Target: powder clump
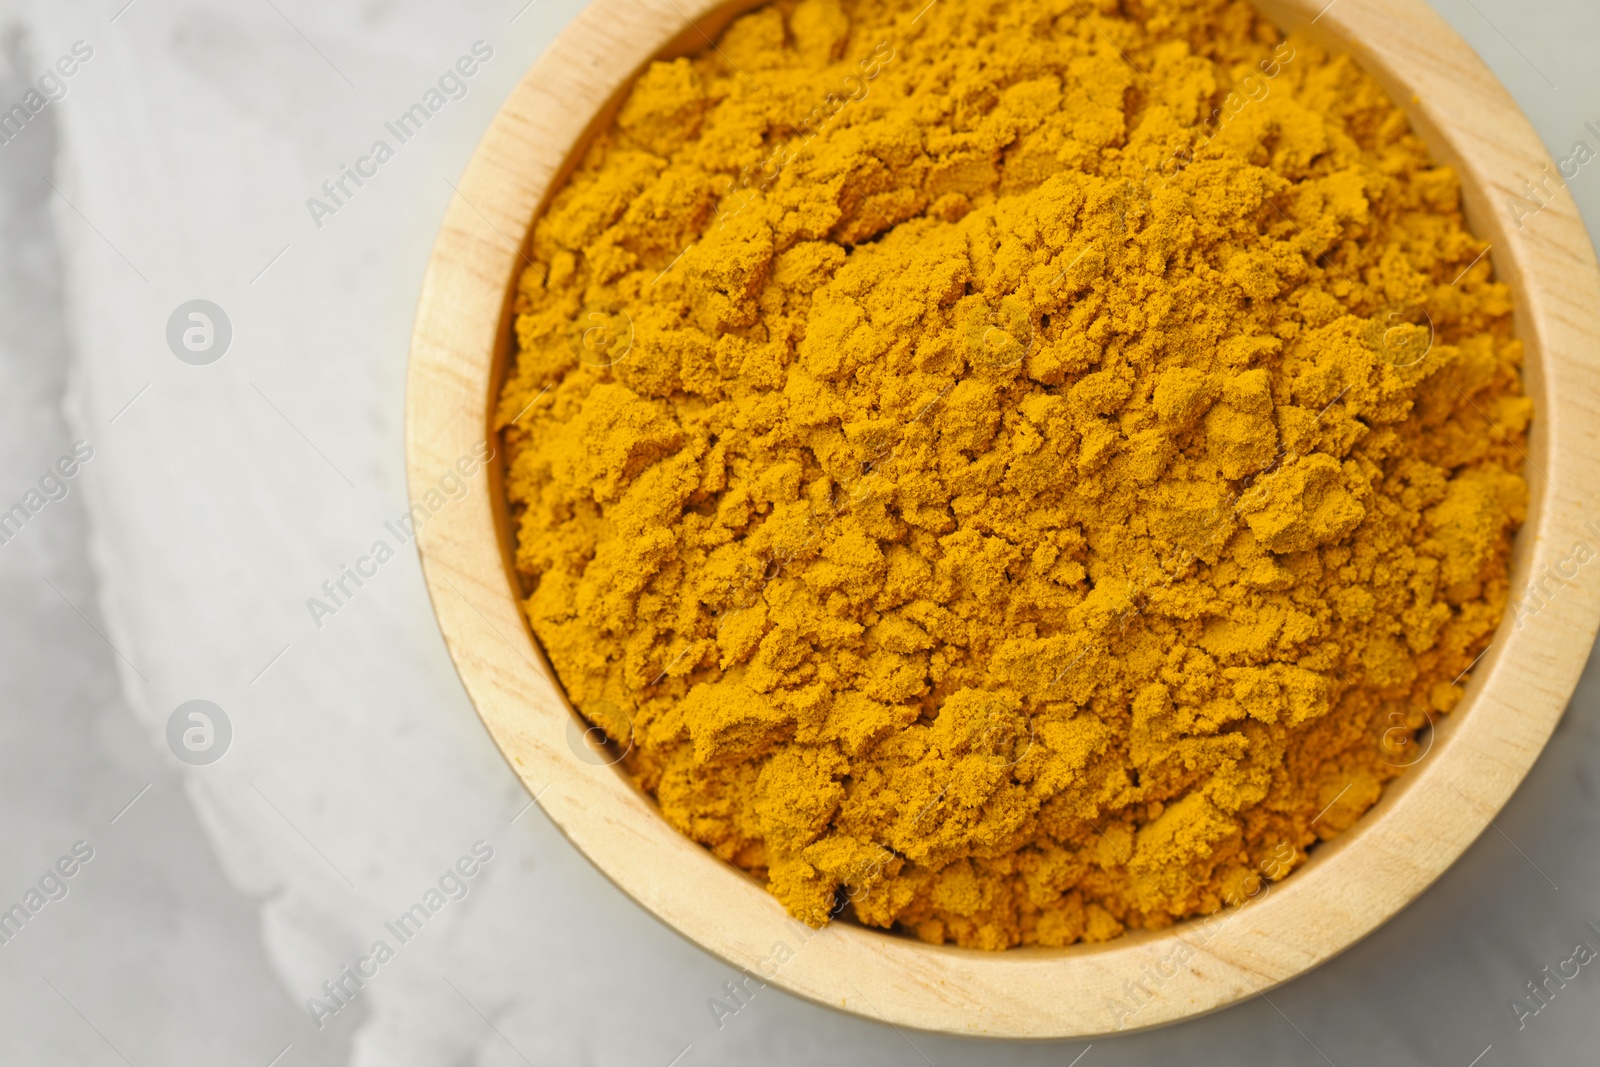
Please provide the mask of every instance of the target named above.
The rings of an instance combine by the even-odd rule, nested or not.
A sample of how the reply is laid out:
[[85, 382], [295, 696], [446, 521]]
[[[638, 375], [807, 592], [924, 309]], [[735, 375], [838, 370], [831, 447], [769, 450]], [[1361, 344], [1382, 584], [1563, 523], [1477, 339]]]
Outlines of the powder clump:
[[650, 65], [539, 220], [515, 303], [518, 355], [500, 403], [528, 618], [575, 707], [628, 752], [625, 766], [675, 827], [763, 880], [792, 913], [818, 926], [847, 907], [859, 921], [980, 948], [1101, 940], [1237, 904], [1353, 823], [1422, 751], [1415, 734], [1452, 706], [1506, 606], [1509, 545], [1526, 503], [1519, 462], [1532, 407], [1523, 394], [1509, 296], [1463, 223], [1455, 174], [1432, 161], [1400, 111], [1352, 61], [1289, 38], [1236, 0], [942, 2], [931, 9], [865, 0], [800, 0], [742, 15], [701, 56]]

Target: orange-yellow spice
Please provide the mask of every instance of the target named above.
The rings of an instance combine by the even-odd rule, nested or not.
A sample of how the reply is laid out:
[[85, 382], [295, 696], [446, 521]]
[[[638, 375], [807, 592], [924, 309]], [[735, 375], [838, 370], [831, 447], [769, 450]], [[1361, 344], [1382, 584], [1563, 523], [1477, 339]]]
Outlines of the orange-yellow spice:
[[651, 64], [539, 222], [516, 302], [518, 355], [500, 404], [529, 619], [575, 706], [627, 751], [626, 766], [675, 827], [765, 880], [790, 912], [816, 925], [847, 906], [859, 921], [971, 946], [1062, 945], [1217, 910], [1350, 826], [1421, 751], [1414, 735], [1453, 705], [1506, 605], [1508, 544], [1525, 506], [1519, 456], [1532, 408], [1522, 393], [1509, 296], [1462, 220], [1456, 175], [1433, 162], [1401, 112], [1353, 62], [1279, 32], [1237, 0], [941, 0], [936, 4], [805, 0], [770, 4], [738, 19], [699, 57]]

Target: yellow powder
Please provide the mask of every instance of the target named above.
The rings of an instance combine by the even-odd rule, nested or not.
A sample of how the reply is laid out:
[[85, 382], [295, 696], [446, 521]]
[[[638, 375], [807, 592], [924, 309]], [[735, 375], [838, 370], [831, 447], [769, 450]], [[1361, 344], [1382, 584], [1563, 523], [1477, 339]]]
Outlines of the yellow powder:
[[1218, 909], [1348, 827], [1421, 752], [1414, 735], [1455, 704], [1507, 601], [1507, 556], [1527, 491], [1517, 471], [1531, 406], [1522, 393], [1508, 294], [1462, 221], [1456, 175], [1432, 162], [1399, 109], [1348, 59], [1290, 39], [1236, 0], [941, 0], [936, 4], [800, 0], [742, 16], [702, 56], [650, 65], [538, 224], [516, 302], [518, 355], [500, 404], [529, 620], [575, 706], [629, 753], [626, 766], [674, 826], [765, 881], [790, 912], [816, 925], [847, 907], [859, 921], [976, 947], [1092, 941]]

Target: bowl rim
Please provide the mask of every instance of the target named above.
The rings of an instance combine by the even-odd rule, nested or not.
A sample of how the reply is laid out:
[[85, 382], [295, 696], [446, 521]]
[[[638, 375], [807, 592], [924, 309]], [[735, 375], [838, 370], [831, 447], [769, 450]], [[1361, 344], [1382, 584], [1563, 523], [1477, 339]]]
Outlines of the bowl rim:
[[1020, 948], [994, 953], [928, 944], [840, 922], [816, 932], [789, 918], [762, 886], [667, 824], [650, 801], [583, 743], [577, 721], [520, 609], [498, 458], [462, 499], [437, 503], [439, 478], [498, 440], [489, 428], [509, 346], [511, 299], [533, 221], [634, 77], [650, 59], [698, 50], [755, 0], [593, 0], [525, 74], [484, 134], [452, 197], [425, 271], [407, 370], [405, 434], [407, 480], [426, 585], [449, 652], [484, 726], [517, 775], [557, 827], [615, 884], [672, 929], [748, 974], [814, 1001], [903, 1027], [971, 1036], [1065, 1038], [1144, 1029], [1215, 1010], [1278, 985], [1344, 950], [1414, 900], [1487, 828], [1540, 754], [1575, 686], [1600, 622], [1600, 586], [1569, 575], [1575, 545], [1600, 543], [1600, 452], [1594, 446], [1597, 371], [1587, 356], [1600, 340], [1600, 272], [1575, 204], [1566, 189], [1531, 217], [1514, 214], [1511, 199], [1553, 162], [1526, 118], [1476, 54], [1420, 0], [1262, 0], [1257, 6], [1285, 32], [1303, 32], [1351, 55], [1384, 85], [1438, 158], [1459, 170], [1471, 230], [1489, 243], [1494, 270], [1514, 289], [1516, 333], [1526, 346], [1525, 383], [1536, 406], [1527, 467], [1531, 502], [1513, 554], [1513, 592], [1538, 575], [1549, 595], [1521, 618], [1509, 607], [1457, 710], [1440, 723], [1428, 754], [1388, 787], [1378, 804], [1289, 878], [1220, 916], [1065, 949]]

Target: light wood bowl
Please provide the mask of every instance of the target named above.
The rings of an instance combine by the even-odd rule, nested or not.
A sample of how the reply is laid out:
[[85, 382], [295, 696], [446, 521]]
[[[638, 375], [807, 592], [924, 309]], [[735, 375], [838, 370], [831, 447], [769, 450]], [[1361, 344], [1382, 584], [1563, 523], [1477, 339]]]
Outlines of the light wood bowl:
[[[493, 739], [551, 819], [622, 890], [697, 945], [802, 997], [906, 1027], [971, 1035], [1046, 1038], [1150, 1027], [1217, 1009], [1292, 978], [1353, 944], [1413, 900], [1471, 844], [1513, 792], [1546, 743], [1583, 668], [1600, 616], [1600, 571], [1578, 574], [1519, 628], [1509, 614], [1473, 675], [1466, 699], [1435, 731], [1430, 749], [1351, 830], [1315, 851], [1304, 867], [1207, 931], [1191, 923], [1091, 946], [985, 952], [943, 947], [839, 922], [815, 934], [793, 922], [759, 884], [669, 827], [648, 798], [576, 739], [581, 730], [520, 610], [498, 463], [424, 523], [417, 538], [434, 609], [461, 677]], [[1526, 385], [1537, 406], [1527, 467], [1532, 506], [1515, 544], [1515, 589], [1560, 566], [1576, 542], [1600, 543], [1584, 522], [1599, 518], [1600, 274], [1574, 204], [1566, 193], [1518, 227], [1505, 206], [1551, 160], [1524, 116], [1475, 53], [1419, 0], [1280, 0], [1260, 4], [1285, 31], [1299, 30], [1353, 55], [1405, 108], [1437, 158], [1459, 168], [1473, 232], [1491, 242], [1493, 269], [1515, 289], [1517, 334], [1527, 343]], [[485, 440], [510, 346], [510, 300], [532, 222], [591, 133], [608, 119], [622, 90], [651, 58], [695, 52], [751, 3], [710, 0], [596, 0], [577, 17], [520, 83], [482, 140], [449, 207], [426, 272], [410, 355], [406, 432], [408, 479], [415, 502]], [[1129, 1020], [1107, 1007], [1140, 980], [1154, 997]], [[1171, 962], [1181, 940], [1200, 946], [1182, 967]], [[779, 943], [794, 954], [773, 973]], [[1145, 970], [1174, 975], [1152, 983]]]

